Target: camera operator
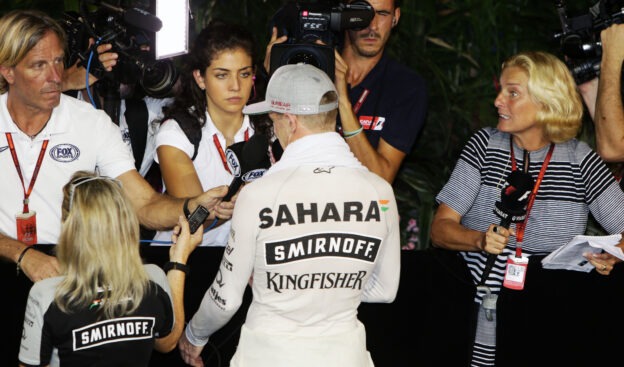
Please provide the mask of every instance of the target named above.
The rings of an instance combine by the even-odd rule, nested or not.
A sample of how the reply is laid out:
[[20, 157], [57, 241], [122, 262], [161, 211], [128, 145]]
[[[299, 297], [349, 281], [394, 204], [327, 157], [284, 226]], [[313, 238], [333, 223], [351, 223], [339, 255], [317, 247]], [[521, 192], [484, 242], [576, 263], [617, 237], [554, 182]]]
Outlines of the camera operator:
[[602, 47], [602, 55], [600, 65], [600, 76], [579, 86], [581, 93], [595, 124], [596, 140], [596, 150], [606, 162], [624, 162], [624, 108], [622, 100], [621, 87], [622, 64], [624, 60], [624, 24], [614, 24], [601, 31], [600, 35]]
[[[365, 166], [392, 184], [406, 155], [410, 153], [425, 121], [427, 98], [426, 88], [424, 80], [412, 70], [390, 58], [387, 54], [385, 48], [393, 28], [397, 26], [401, 15], [400, 0], [369, 0], [375, 12], [374, 18], [366, 28], [359, 30], [347, 30], [344, 35], [344, 44], [340, 53], [336, 58], [336, 84], [339, 94], [339, 114], [344, 138], [356, 156]], [[268, 47], [264, 65], [268, 71], [272, 44], [286, 42], [287, 36], [279, 37], [275, 28]]]
[[[69, 80], [63, 84], [63, 92], [76, 98], [90, 103], [98, 109], [105, 109], [115, 124], [119, 126], [121, 136], [133, 155], [136, 169], [157, 192], [163, 192], [162, 176], [158, 165], [155, 161], [156, 151], [155, 137], [160, 125], [160, 119], [163, 114], [163, 108], [172, 102], [172, 97], [155, 98], [145, 95], [139, 83], [126, 84], [115, 81], [115, 77], [105, 77], [100, 80], [94, 75], [88, 72], [78, 61], [64, 73], [64, 80]], [[100, 44], [96, 49], [101, 69], [111, 76], [113, 69], [118, 63], [119, 54], [115, 52], [112, 43]], [[141, 240], [150, 240], [154, 238], [156, 231], [141, 226]], [[89, 83], [89, 90], [84, 86], [87, 79]], [[113, 102], [106, 102], [103, 93], [108, 99]], [[149, 44], [141, 47], [149, 48]]]
[[[64, 92], [74, 90], [83, 90], [85, 87], [85, 81], [87, 77], [86, 69], [81, 65], [80, 61], [76, 61], [74, 64], [66, 68], [63, 73], [62, 78], [61, 90]], [[107, 52], [112, 48], [112, 44], [102, 44], [97, 47], [97, 51], [99, 56], [99, 60], [102, 65], [107, 71], [111, 71], [113, 66], [117, 63], [118, 54], [111, 52]], [[89, 74], [89, 82], [91, 86], [98, 80], [95, 76]]]
[[[64, 84], [63, 91], [80, 99], [91, 103], [98, 108], [104, 108], [105, 103], [104, 98], [98, 91], [102, 90], [109, 95], [117, 95], [113, 98], [116, 105], [107, 112], [111, 118], [120, 128], [123, 139], [131, 150], [135, 159], [135, 166], [141, 175], [158, 191], [162, 191], [162, 183], [158, 168], [154, 163], [154, 158], [156, 153], [155, 138], [163, 112], [163, 108], [172, 102], [172, 97], [157, 98], [146, 95], [138, 83], [127, 84], [116, 82], [114, 78], [106, 78], [98, 83], [98, 78], [91, 74], [88, 75], [90, 87], [89, 92], [85, 87], [85, 81], [87, 77], [86, 68], [79, 66], [71, 66], [78, 71], [70, 71], [72, 82]], [[110, 73], [117, 64], [119, 54], [113, 51], [113, 45], [109, 43], [97, 46], [98, 59], [103, 70]]]

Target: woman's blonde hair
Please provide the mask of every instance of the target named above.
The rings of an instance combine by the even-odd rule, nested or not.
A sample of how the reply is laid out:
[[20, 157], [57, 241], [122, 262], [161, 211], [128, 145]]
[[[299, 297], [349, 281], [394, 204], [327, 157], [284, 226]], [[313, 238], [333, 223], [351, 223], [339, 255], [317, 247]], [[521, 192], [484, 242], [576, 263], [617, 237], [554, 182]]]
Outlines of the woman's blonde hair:
[[99, 304], [99, 313], [107, 319], [128, 314], [134, 311], [148, 291], [149, 279], [141, 260], [139, 250], [139, 221], [131, 204], [124, 193], [119, 181], [84, 171], [75, 172], [69, 183], [63, 187], [64, 197], [62, 207], [62, 227], [57, 249], [57, 255], [64, 277], [55, 294], [55, 301], [63, 312], [71, 313]]
[[528, 91], [533, 101], [539, 104], [541, 108], [537, 113], [537, 122], [543, 127], [546, 138], [550, 141], [557, 143], [563, 142], [576, 137], [582, 125], [583, 103], [575, 82], [567, 66], [554, 55], [544, 52], [523, 52], [511, 57], [503, 63], [502, 68], [517, 67], [525, 71], [528, 76]]

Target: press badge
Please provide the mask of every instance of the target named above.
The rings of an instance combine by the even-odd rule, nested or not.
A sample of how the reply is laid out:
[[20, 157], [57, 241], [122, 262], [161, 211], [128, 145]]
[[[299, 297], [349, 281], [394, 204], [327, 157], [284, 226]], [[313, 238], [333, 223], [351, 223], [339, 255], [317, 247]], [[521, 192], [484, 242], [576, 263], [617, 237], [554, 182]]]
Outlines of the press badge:
[[20, 212], [16, 214], [17, 234], [17, 240], [24, 243], [28, 245], [33, 245], [37, 243], [36, 213], [35, 211], [30, 211], [27, 213]]
[[528, 263], [528, 257], [523, 255], [520, 258], [515, 256], [515, 254], [508, 257], [503, 286], [510, 289], [518, 290], [522, 290], [524, 287], [525, 279]]

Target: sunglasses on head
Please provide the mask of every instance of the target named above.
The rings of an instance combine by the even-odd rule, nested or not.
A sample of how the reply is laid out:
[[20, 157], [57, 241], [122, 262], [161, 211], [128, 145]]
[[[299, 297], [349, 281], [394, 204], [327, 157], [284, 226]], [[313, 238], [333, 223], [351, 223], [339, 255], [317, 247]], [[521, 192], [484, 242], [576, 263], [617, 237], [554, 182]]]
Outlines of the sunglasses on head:
[[121, 188], [121, 183], [119, 180], [115, 179], [105, 176], [89, 176], [87, 177], [83, 177], [75, 179], [70, 182], [69, 191], [69, 205], [68, 210], [71, 210], [72, 207], [74, 194], [76, 187], [88, 182], [98, 180], [106, 180], [114, 182]]

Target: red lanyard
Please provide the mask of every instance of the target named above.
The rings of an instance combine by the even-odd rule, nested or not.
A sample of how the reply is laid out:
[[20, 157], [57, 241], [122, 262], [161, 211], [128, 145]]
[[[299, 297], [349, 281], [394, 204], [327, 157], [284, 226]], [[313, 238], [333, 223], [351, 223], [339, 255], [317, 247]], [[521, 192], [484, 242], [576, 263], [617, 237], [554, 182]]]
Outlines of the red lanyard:
[[370, 92], [368, 89], [364, 89], [353, 108], [354, 115], [355, 114], [357, 114], [365, 100]]
[[16, 169], [21, 181], [24, 192], [23, 209], [23, 213], [29, 213], [29, 206], [28, 208], [29, 201], [29, 197], [32, 192], [37, 177], [41, 166], [42, 162], [49, 140], [44, 140], [41, 149], [30, 183], [27, 191], [24, 182], [23, 175], [21, 171], [18, 159], [12, 138], [11, 133], [6, 133], [6, 137], [9, 145], [10, 150]]
[[[217, 150], [218, 150], [220, 156], [224, 167], [227, 172], [231, 173], [231, 172], [228, 166], [226, 156], [224, 151], [219, 141], [219, 139], [216, 133], [214, 134], [213, 135], [213, 141]], [[248, 127], [245, 131], [244, 136], [244, 140], [247, 141], [249, 140], [249, 130]]]
[[[527, 203], [526, 216], [524, 222], [516, 224], [516, 257], [521, 257], [522, 253], [521, 242], [522, 244], [525, 229], [528, 222], [530, 212], [535, 200], [535, 198], [544, 176], [548, 165], [553, 153], [555, 145], [551, 143], [549, 150], [546, 156], [539, 173], [531, 194]], [[516, 163], [514, 154], [513, 143], [510, 137], [510, 151], [512, 163], [512, 170], [516, 170]]]

